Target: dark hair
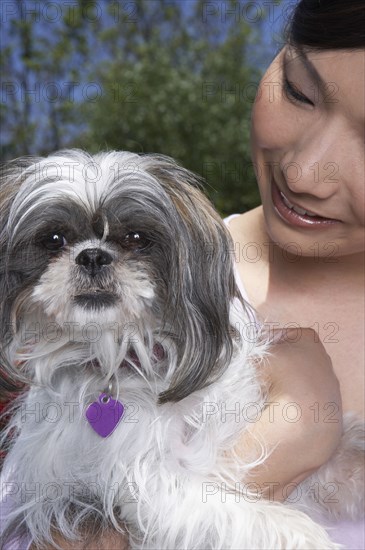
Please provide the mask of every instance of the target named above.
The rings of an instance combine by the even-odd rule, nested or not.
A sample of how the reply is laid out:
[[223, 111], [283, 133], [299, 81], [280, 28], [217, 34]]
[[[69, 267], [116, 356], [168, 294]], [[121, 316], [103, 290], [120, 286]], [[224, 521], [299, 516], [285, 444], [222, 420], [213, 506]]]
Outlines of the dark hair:
[[357, 49], [365, 47], [365, 5], [364, 0], [300, 0], [294, 10], [286, 30], [286, 38], [288, 43], [298, 47], [306, 46], [310, 48], [322, 50], [327, 49]]

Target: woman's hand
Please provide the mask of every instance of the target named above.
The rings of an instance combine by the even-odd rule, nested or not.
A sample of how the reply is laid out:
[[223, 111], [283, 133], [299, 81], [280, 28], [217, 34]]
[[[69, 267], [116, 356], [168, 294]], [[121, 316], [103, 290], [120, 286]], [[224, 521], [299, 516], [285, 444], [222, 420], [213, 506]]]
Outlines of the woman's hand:
[[338, 445], [342, 434], [342, 410], [340, 388], [332, 367], [332, 363], [317, 335], [312, 329], [301, 329], [301, 338], [293, 344], [297, 334], [297, 329], [290, 329], [283, 333], [275, 335], [276, 344], [272, 348], [272, 355], [262, 369], [262, 375], [270, 387], [268, 404], [261, 417], [245, 434], [235, 449], [238, 454], [244, 457], [253, 452], [260, 456], [260, 441], [271, 453], [264, 463], [252, 470], [249, 478], [244, 482], [255, 482], [263, 493], [263, 497], [271, 500], [284, 501], [297, 486], [302, 481], [329, 459]]

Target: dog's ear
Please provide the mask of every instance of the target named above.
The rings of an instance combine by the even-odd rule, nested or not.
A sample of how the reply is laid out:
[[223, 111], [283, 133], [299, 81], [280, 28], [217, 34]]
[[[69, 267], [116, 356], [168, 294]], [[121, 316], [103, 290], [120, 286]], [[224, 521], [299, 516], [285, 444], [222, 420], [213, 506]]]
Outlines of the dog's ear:
[[172, 336], [176, 341], [178, 357], [177, 367], [169, 388], [160, 394], [159, 402], [177, 401], [202, 388], [217, 378], [230, 363], [233, 351], [233, 338], [237, 336], [237, 332], [230, 322], [230, 310], [231, 302], [235, 297], [241, 300], [240, 292], [236, 286], [233, 267], [234, 247], [229, 233], [224, 223], [202, 191], [200, 181], [190, 172], [180, 167], [170, 159], [160, 158], [160, 162], [154, 164], [153, 172], [170, 197], [180, 218], [179, 235], [176, 241], [176, 247], [169, 265], [169, 284], [165, 315], [168, 327], [172, 327]]
[[39, 159], [28, 157], [24, 157], [7, 163], [0, 166], [0, 317], [1, 321], [0, 326], [0, 390], [7, 392], [12, 392], [18, 390], [19, 386], [16, 381], [22, 378], [12, 365], [9, 365], [4, 351], [6, 347], [10, 342], [17, 328], [13, 326], [12, 313], [14, 301], [17, 296], [22, 284], [21, 273], [12, 269], [11, 264], [12, 257], [9, 242], [10, 231], [9, 226], [9, 217], [13, 203], [30, 167], [34, 165]]

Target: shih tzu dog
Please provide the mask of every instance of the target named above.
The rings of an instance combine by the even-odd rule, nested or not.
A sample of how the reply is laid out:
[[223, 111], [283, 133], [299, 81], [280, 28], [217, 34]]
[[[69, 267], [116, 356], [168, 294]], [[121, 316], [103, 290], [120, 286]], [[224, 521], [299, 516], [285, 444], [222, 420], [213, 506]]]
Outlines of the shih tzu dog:
[[257, 374], [258, 365], [268, 353], [269, 345], [236, 287], [230, 238], [226, 227], [201, 190], [195, 177], [168, 157], [115, 152], [91, 155], [75, 149], [35, 159], [23, 158], [3, 168], [0, 196], [0, 261], [1, 362], [9, 379], [28, 381], [29, 389], [15, 403], [14, 414], [2, 438], [8, 448], [1, 479], [3, 517], [2, 527], [3, 549], [12, 537], [28, 533], [35, 544], [54, 544], [53, 531], [74, 540], [90, 526], [118, 531], [127, 529], [131, 548], [160, 549], [334, 549], [340, 547], [331, 542], [325, 529], [302, 510], [318, 509], [336, 515], [339, 511], [318, 494], [313, 495], [313, 479], [323, 485], [335, 481], [349, 491], [339, 506], [350, 518], [361, 514], [361, 468], [352, 472], [352, 489], [342, 462], [363, 450], [363, 431], [357, 422], [349, 418], [343, 444], [334, 460], [301, 485], [300, 509], [257, 496], [257, 489], [245, 483], [251, 470], [264, 461], [268, 453], [261, 441], [261, 451], [242, 458], [235, 451], [238, 440], [265, 406], [268, 394]]

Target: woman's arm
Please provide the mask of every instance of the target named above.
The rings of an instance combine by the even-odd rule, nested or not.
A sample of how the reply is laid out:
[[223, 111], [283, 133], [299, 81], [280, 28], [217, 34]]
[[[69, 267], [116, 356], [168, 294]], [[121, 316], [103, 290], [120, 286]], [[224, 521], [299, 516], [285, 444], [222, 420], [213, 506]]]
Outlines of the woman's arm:
[[261, 442], [272, 451], [266, 461], [251, 472], [249, 481], [255, 482], [264, 492], [264, 497], [282, 502], [295, 490], [296, 486], [329, 459], [338, 445], [342, 434], [342, 412], [340, 388], [332, 367], [332, 363], [317, 335], [312, 329], [303, 329], [299, 342], [291, 343], [290, 339], [295, 339], [296, 329], [292, 334], [287, 331], [282, 339], [272, 347], [272, 355], [264, 368], [263, 376], [268, 377], [270, 384], [269, 404], [258, 421], [245, 434], [235, 449], [240, 456], [246, 456], [256, 450], [259, 456]]

